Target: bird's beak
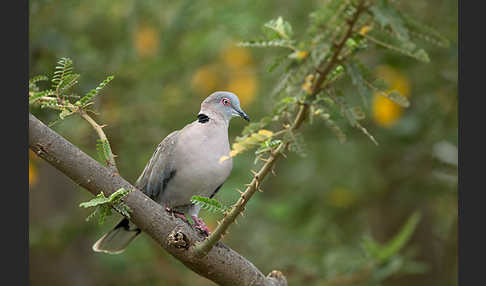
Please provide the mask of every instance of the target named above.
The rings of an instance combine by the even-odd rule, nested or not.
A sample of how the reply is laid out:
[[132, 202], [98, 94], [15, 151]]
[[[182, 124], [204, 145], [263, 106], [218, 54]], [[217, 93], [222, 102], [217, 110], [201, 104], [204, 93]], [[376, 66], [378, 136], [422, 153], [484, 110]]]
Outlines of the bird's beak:
[[244, 119], [249, 122], [250, 120], [250, 119], [247, 114], [240, 109], [241, 110], [235, 110], [238, 112], [239, 116], [243, 118]]

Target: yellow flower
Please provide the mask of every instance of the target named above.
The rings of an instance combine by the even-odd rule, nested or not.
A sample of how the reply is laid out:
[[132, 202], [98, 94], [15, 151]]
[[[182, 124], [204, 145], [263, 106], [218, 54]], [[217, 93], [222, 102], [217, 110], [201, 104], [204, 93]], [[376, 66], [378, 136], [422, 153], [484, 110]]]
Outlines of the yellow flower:
[[298, 50], [294, 52], [290, 55], [288, 56], [291, 58], [298, 59], [296, 60], [301, 60], [307, 57], [308, 55], [308, 51], [302, 50]]
[[372, 109], [372, 113], [374, 121], [378, 124], [385, 127], [389, 127], [395, 124], [400, 117], [401, 117], [403, 112], [403, 108], [389, 99], [385, 97], [375, 94], [373, 97]]
[[371, 29], [372, 31], [372, 27], [371, 25], [367, 25], [365, 26], [364, 26], [360, 29], [359, 34], [363, 35], [363, 36], [367, 34]]
[[144, 57], [151, 57], [155, 55], [158, 49], [159, 45], [159, 34], [157, 30], [153, 27], [144, 25], [141, 25], [135, 32], [133, 36], [135, 47], [137, 52], [139, 56]]
[[[377, 92], [373, 94], [372, 109], [372, 117], [377, 124], [386, 127], [392, 127], [400, 119], [404, 111], [402, 107]], [[378, 77], [383, 79], [391, 88], [386, 92], [398, 91], [402, 95], [408, 97], [410, 92], [409, 80], [405, 76], [395, 69], [389, 66], [378, 66], [376, 69], [376, 73]]]
[[258, 134], [265, 135], [263, 136], [269, 137], [273, 136], [273, 132], [265, 129], [262, 129], [258, 131]]

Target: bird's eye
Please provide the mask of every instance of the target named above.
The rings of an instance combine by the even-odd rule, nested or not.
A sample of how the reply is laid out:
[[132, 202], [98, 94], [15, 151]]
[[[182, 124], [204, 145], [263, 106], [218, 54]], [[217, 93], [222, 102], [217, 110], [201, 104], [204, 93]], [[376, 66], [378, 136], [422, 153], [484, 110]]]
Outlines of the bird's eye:
[[230, 104], [230, 100], [227, 98], [223, 98], [221, 101], [222, 104], [226, 106], [229, 106]]

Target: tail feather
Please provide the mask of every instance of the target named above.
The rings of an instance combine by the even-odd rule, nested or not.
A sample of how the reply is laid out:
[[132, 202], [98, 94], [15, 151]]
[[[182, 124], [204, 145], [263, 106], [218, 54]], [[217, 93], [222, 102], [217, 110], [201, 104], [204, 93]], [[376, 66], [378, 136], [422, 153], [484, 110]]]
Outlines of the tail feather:
[[122, 253], [132, 240], [136, 238], [142, 231], [127, 219], [124, 218], [110, 231], [101, 237], [91, 248], [96, 252], [102, 252], [112, 254], [117, 254]]

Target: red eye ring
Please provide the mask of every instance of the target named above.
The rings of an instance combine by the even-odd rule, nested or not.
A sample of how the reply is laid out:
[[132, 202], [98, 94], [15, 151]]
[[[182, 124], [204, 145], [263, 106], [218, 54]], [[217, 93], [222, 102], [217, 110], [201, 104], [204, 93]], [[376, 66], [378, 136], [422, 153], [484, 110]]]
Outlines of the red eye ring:
[[226, 106], [229, 106], [231, 104], [229, 99], [227, 98], [222, 98], [221, 103]]

